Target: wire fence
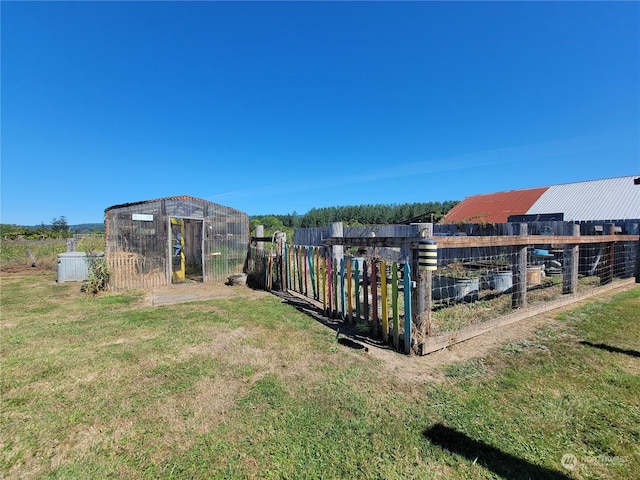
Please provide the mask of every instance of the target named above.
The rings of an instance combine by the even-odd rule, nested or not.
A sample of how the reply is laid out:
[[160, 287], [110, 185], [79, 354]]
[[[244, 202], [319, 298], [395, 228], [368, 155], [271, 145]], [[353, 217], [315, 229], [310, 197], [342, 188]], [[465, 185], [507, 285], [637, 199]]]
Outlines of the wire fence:
[[318, 303], [326, 317], [341, 319], [345, 324], [361, 326], [359, 330], [401, 351], [421, 352], [424, 345], [447, 345], [485, 325], [499, 325], [501, 317], [512, 317], [516, 310], [521, 318], [528, 311], [538, 312], [621, 284], [633, 282], [638, 275], [638, 251], [640, 247], [637, 235], [602, 235], [580, 236], [578, 229], [573, 236], [528, 235], [525, 229], [517, 236], [433, 237], [438, 242], [437, 269], [425, 276], [416, 263], [419, 238], [401, 237], [327, 237], [324, 246], [287, 245], [283, 243], [266, 250], [252, 246], [248, 265], [252, 278], [268, 290], [289, 290]]
[[[440, 249], [441, 257], [437, 270], [433, 275], [432, 300], [432, 333], [436, 335], [453, 331], [511, 313], [514, 308], [514, 275], [521, 253], [503, 245], [470, 249], [468, 256], [454, 257], [461, 249]], [[571, 267], [573, 251], [565, 246], [526, 245], [526, 294], [525, 307], [532, 307], [537, 304], [561, 299], [569, 293], [578, 295], [595, 292], [602, 286], [634, 277], [637, 260], [637, 241], [584, 244], [579, 246], [577, 267]], [[574, 291], [569, 291], [567, 287], [567, 277], [572, 274], [577, 276]], [[568, 268], [575, 268], [578, 272], [570, 272]]]

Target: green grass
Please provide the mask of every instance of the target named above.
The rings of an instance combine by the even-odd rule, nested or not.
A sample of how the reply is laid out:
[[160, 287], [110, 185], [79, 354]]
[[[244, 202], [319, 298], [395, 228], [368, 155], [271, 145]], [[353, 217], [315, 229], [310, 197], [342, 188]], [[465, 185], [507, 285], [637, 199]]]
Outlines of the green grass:
[[[590, 303], [552, 319], [531, 338], [517, 339], [477, 358], [433, 368], [428, 357], [410, 358], [389, 352], [386, 357], [338, 345], [335, 333], [273, 296], [203, 301], [160, 307], [146, 306], [140, 293], [83, 295], [76, 284], [56, 284], [54, 275], [1, 278], [1, 348], [2, 440], [0, 444], [0, 475], [4, 478], [419, 478], [485, 479], [496, 478], [633, 478], [640, 469], [640, 321], [640, 288]], [[421, 380], [403, 371], [405, 365], [431, 372], [432, 380]], [[576, 455], [577, 467], [570, 471], [560, 465], [564, 454]]]

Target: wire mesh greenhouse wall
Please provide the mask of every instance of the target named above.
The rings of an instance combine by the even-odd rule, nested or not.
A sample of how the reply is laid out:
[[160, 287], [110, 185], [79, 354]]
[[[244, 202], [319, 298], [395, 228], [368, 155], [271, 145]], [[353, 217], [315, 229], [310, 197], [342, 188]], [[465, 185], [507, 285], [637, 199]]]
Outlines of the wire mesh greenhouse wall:
[[179, 196], [120, 205], [108, 208], [105, 212], [105, 255], [110, 271], [109, 287], [114, 290], [133, 288], [148, 288], [171, 284], [169, 259], [170, 253], [170, 218], [183, 219], [188, 226], [186, 235], [190, 244], [190, 254], [188, 259], [196, 263], [203, 282], [224, 282], [230, 274], [243, 272], [249, 241], [249, 220], [247, 214], [234, 209], [188, 196]]

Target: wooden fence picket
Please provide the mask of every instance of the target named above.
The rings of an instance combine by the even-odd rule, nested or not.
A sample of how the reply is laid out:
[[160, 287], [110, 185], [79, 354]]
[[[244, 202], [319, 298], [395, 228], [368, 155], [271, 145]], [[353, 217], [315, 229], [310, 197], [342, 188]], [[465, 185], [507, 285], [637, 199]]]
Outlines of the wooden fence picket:
[[356, 321], [360, 321], [361, 313], [360, 290], [360, 266], [356, 264], [354, 284], [355, 282], [355, 299], [356, 317]]
[[393, 322], [393, 342], [395, 350], [398, 351], [399, 349], [399, 321], [398, 298], [398, 272], [397, 263], [393, 261], [392, 268], [392, 300]]
[[327, 277], [326, 258], [319, 255], [320, 268], [319, 275], [321, 277], [322, 285], [322, 297], [323, 309], [326, 313], [327, 309]]
[[339, 297], [340, 297], [338, 289], [338, 283], [339, 271], [338, 266], [333, 259], [332, 262], [334, 265], [332, 277], [333, 285], [334, 296], [333, 315], [334, 317], [338, 315], [339, 311]]
[[389, 318], [388, 313], [388, 292], [387, 283], [386, 268], [386, 264], [383, 260], [381, 263], [380, 261], [381, 295], [381, 312], [382, 316], [381, 318], [382, 328], [383, 342], [388, 343], [389, 326], [388, 322]]
[[346, 320], [346, 310], [345, 303], [346, 299], [345, 288], [345, 260], [343, 257], [340, 262], [340, 281], [341, 303], [341, 316], [342, 320]]
[[[324, 316], [338, 318], [349, 324], [361, 323], [369, 325], [374, 337], [382, 338], [385, 343], [389, 343], [391, 335], [393, 348], [401, 350], [404, 341], [404, 350], [411, 347], [411, 273], [408, 264], [403, 265], [403, 273], [396, 261], [390, 267], [383, 261], [347, 258], [334, 259], [330, 250], [323, 247], [302, 246], [285, 244], [280, 257], [270, 252], [251, 252], [253, 266], [257, 269], [260, 261], [264, 264], [265, 290], [272, 290], [278, 288], [294, 291], [318, 301], [322, 306]], [[389, 288], [388, 267], [391, 271], [391, 288]], [[405, 323], [400, 325], [402, 315]]]
[[409, 263], [405, 263], [404, 268], [403, 288], [404, 298], [404, 350], [406, 354], [409, 354], [411, 350], [411, 340], [412, 318], [411, 291], [411, 272]]
[[374, 337], [378, 337], [379, 332], [378, 303], [378, 292], [377, 287], [378, 283], [377, 276], [377, 264], [374, 260], [371, 263], [371, 292], [372, 302], [371, 300], [372, 308], [372, 319], [373, 325]]
[[348, 314], [349, 323], [353, 323], [353, 303], [352, 270], [352, 262], [348, 261], [346, 266], [347, 270], [347, 287], [348, 307], [348, 311], [347, 316]]

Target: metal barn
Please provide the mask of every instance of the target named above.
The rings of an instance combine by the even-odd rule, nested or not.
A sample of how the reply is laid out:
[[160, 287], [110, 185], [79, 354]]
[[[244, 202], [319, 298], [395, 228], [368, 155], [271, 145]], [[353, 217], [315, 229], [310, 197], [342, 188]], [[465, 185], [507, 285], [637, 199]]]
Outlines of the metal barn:
[[250, 230], [248, 215], [241, 211], [189, 196], [176, 196], [111, 206], [105, 210], [105, 232], [106, 242], [105, 257], [110, 270], [109, 288], [115, 291], [132, 288], [146, 288], [188, 282], [224, 282], [230, 274], [243, 272], [249, 241]]

